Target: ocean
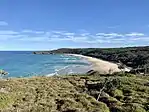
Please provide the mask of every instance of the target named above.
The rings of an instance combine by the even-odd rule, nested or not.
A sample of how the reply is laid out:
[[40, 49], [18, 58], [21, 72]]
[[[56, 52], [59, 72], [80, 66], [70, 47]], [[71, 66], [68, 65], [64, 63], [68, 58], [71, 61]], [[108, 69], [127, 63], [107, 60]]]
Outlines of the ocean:
[[26, 51], [0, 51], [0, 70], [3, 70], [8, 72], [9, 74], [8, 73], [7, 77], [21, 77], [40, 76], [45, 76], [60, 75], [77, 74], [81, 74], [85, 73], [89, 70], [91, 69], [91, 63], [90, 63], [86, 60], [83, 59], [79, 57], [64, 55], [52, 55], [54, 54], [48, 55], [42, 55], [32, 54], [32, 52]]

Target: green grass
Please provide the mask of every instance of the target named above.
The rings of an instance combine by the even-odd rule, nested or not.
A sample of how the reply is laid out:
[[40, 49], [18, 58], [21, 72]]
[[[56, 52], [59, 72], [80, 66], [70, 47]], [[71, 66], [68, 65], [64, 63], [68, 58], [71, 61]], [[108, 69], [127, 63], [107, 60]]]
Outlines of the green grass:
[[13, 104], [13, 96], [9, 94], [1, 93], [0, 94], [0, 108], [2, 109], [7, 107], [12, 104]]
[[[149, 85], [148, 87], [149, 81], [149, 76], [135, 76], [131, 74], [127, 74], [123, 75], [120, 74], [107, 76], [108, 75], [98, 75], [100, 74], [92, 76], [83, 75], [73, 76], [63, 76], [43, 77], [21, 78], [17, 78], [5, 80], [0, 80], [0, 112], [14, 112], [16, 111], [21, 112], [149, 112]], [[103, 83], [106, 78], [116, 78], [120, 80], [121, 85], [114, 90], [109, 91], [107, 90], [104, 91], [98, 101], [96, 100], [100, 90], [101, 89], [99, 85]]]

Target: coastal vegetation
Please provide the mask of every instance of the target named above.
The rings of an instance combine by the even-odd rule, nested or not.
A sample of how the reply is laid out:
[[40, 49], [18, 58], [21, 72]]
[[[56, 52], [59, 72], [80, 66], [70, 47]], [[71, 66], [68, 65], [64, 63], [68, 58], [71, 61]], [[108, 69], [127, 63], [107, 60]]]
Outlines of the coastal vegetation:
[[[55, 75], [50, 77], [42, 76], [36, 76], [25, 78], [10, 78], [6, 77], [0, 80], [0, 112], [149, 112], [149, 77], [148, 73], [149, 51], [148, 47], [133, 47], [131, 48], [113, 48], [106, 49], [96, 48], [74, 49], [61, 49], [50, 51], [34, 52], [34, 54], [58, 54], [56, 53], [63, 54], [63, 53], [78, 54], [94, 57], [113, 62], [117, 63], [121, 63], [121, 65], [127, 66], [131, 67], [135, 70], [142, 69], [146, 71], [144, 75], [128, 73], [124, 72], [104, 74], [100, 74], [99, 71], [91, 70], [85, 74], [73, 75]], [[3, 70], [2, 70], [0, 75], [8, 75]], [[121, 70], [124, 66], [120, 66]]]
[[0, 111], [3, 112], [149, 112], [149, 76], [144, 76], [129, 74], [113, 74], [107, 75], [109, 74], [102, 75], [97, 72], [88, 72], [87, 74], [83, 75], [54, 76], [50, 77], [44, 77], [44, 76], [28, 78], [22, 78], [4, 79], [0, 80]]
[[54, 54], [61, 53], [59, 54], [67, 53], [76, 54], [80, 54], [82, 55], [94, 57], [108, 61], [114, 62], [116, 63], [120, 63], [129, 67], [131, 67], [135, 70], [133, 71], [142, 72], [149, 72], [149, 68], [148, 70], [149, 64], [149, 46], [144, 46], [146, 47], [134, 47], [118, 48], [83, 48], [71, 49], [65, 48], [49, 51], [42, 51], [34, 52], [34, 54]]

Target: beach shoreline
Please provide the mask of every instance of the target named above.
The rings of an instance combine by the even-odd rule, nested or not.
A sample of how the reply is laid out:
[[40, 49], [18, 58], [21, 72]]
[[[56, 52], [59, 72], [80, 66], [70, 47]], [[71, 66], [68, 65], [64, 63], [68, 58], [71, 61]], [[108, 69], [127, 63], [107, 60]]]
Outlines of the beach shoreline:
[[92, 57], [82, 55], [78, 54], [66, 54], [64, 55], [74, 56], [82, 58], [86, 60], [92, 64], [92, 69], [99, 72], [99, 73], [104, 74], [111, 74], [116, 72], [120, 72], [122, 71], [118, 68], [118, 64], [107, 61], [100, 59], [99, 59]]

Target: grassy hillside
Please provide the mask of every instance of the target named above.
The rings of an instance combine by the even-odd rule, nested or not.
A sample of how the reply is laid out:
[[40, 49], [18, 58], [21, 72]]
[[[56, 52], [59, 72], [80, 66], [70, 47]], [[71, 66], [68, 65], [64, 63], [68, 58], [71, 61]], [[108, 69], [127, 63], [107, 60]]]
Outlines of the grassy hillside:
[[[40, 77], [24, 78], [19, 78], [3, 80], [0, 80], [0, 111], [3, 112], [149, 112], [149, 76], [137, 76], [129, 74], [121, 75], [121, 74], [113, 76], [101, 75], [97, 73], [92, 75], [66, 76]], [[117, 81], [120, 83], [115, 83], [109, 82], [105, 84], [106, 79], [107, 81], [112, 79]], [[105, 89], [103, 89], [104, 85], [108, 85]], [[98, 102], [97, 98], [100, 93], [100, 95]], [[108, 88], [110, 83], [111, 88]]]

